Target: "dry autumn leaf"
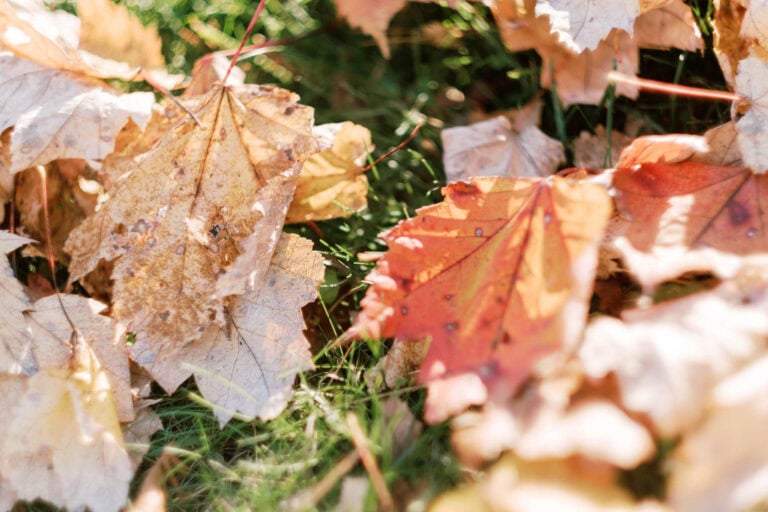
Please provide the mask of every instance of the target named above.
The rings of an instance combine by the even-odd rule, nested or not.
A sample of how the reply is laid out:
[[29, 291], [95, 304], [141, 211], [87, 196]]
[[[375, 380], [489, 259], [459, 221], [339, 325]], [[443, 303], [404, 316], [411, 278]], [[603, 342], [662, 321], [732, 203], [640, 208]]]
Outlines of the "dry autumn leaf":
[[245, 292], [247, 284], [257, 283], [265, 272], [279, 236], [301, 164], [314, 151], [315, 143], [311, 134], [312, 110], [297, 104], [297, 96], [284, 90], [260, 86], [217, 87], [206, 95], [188, 100], [187, 105], [199, 116], [200, 127], [189, 116], [182, 119], [152, 149], [135, 159], [118, 160], [110, 175], [123, 175], [100, 210], [72, 232], [65, 249], [72, 254], [71, 280], [82, 278], [101, 260], [115, 260], [113, 315], [137, 333], [131, 354], [166, 389], [172, 391], [192, 373], [181, 366], [176, 353], [185, 346], [201, 338], [210, 324], [224, 326], [228, 322], [225, 306], [225, 296]]
[[765, 350], [768, 333], [768, 318], [765, 314], [768, 302], [765, 284], [768, 280], [767, 268], [764, 263], [743, 269], [740, 275], [710, 292], [696, 294], [647, 309], [630, 310], [623, 314], [623, 321], [605, 317], [592, 322], [587, 328], [580, 356], [588, 374], [596, 379], [612, 373], [618, 378], [625, 407], [634, 411], [646, 413], [661, 436], [674, 437], [695, 423], [703, 414], [711, 391], [717, 383]]
[[31, 303], [24, 292], [20, 282], [15, 278], [14, 273], [5, 255], [32, 241], [0, 229], [0, 285], [0, 325], [5, 326], [0, 333], [0, 373], [28, 373], [35, 368], [31, 365], [24, 365], [23, 359], [20, 360], [19, 348], [28, 346], [30, 342], [30, 335], [26, 327], [23, 313], [31, 309]]
[[501, 116], [469, 125], [445, 129], [440, 133], [444, 149], [443, 160], [447, 182], [466, 180], [472, 177], [497, 176], [508, 177], [541, 177], [553, 174], [565, 159], [564, 148], [561, 142], [547, 136], [537, 126], [540, 120], [541, 103], [533, 102], [522, 109], [511, 114], [510, 118]]
[[586, 50], [595, 50], [600, 42], [614, 29], [619, 29], [631, 34], [635, 20], [640, 15], [640, 8], [638, 0], [541, 0], [536, 2], [535, 13], [537, 17], [547, 16], [551, 24], [551, 29], [558, 37], [561, 44], [573, 52], [580, 53]]
[[[445, 202], [419, 210], [416, 218], [401, 223], [383, 236], [391, 249], [368, 277], [371, 287], [362, 303], [363, 309], [349, 333], [350, 337], [393, 337], [403, 341], [431, 338], [431, 344], [420, 372], [422, 383], [477, 374], [492, 388], [513, 389], [526, 379], [543, 356], [574, 346], [584, 322], [597, 260], [597, 245], [612, 207], [604, 187], [553, 177], [545, 179], [523, 179], [481, 178], [444, 187]], [[451, 413], [446, 402], [429, 399], [426, 414], [428, 421], [438, 421]], [[464, 394], [457, 389], [454, 397]]]
[[765, 441], [765, 426], [768, 419], [768, 356], [764, 355], [742, 370], [720, 384], [713, 392], [709, 405], [711, 412], [705, 420], [685, 437], [672, 455], [670, 461], [675, 470], [671, 475], [668, 488], [669, 500], [676, 510], [682, 512], [738, 512], [746, 510], [760, 510], [768, 498], [768, 451]]
[[290, 223], [320, 220], [349, 216], [353, 213], [364, 209], [367, 205], [368, 181], [362, 171], [366, 156], [373, 148], [370, 131], [365, 127], [349, 122], [319, 125], [312, 131], [317, 139], [329, 147], [310, 157], [304, 164], [299, 176], [295, 194], [287, 215], [286, 222]]
[[573, 150], [574, 154], [573, 159], [574, 164], [580, 167], [590, 169], [602, 169], [610, 166], [617, 162], [622, 150], [630, 143], [631, 138], [620, 132], [613, 130], [609, 141], [604, 125], [597, 125], [594, 135], [586, 131], [582, 131], [578, 138], [573, 141]]
[[317, 298], [317, 289], [324, 276], [323, 260], [320, 254], [313, 251], [311, 242], [294, 235], [283, 234], [276, 248], [269, 269], [257, 289], [234, 298], [228, 311], [229, 319], [226, 327], [210, 326], [198, 341], [178, 349], [172, 356], [195, 374], [195, 379], [202, 394], [215, 405], [214, 413], [223, 426], [237, 413], [252, 420], [257, 416], [264, 420], [272, 419], [282, 411], [291, 395], [291, 390], [297, 372], [313, 368], [309, 344], [303, 333], [305, 326], [300, 307]]
[[547, 460], [526, 462], [507, 454], [491, 467], [489, 471], [474, 483], [441, 495], [430, 505], [429, 512], [456, 512], [468, 510], [503, 512], [553, 512], [558, 511], [581, 512], [665, 512], [666, 508], [655, 502], [636, 502], [631, 495], [616, 484], [617, 476], [613, 470], [593, 466], [580, 460]]
[[688, 271], [712, 271], [722, 276], [729, 276], [739, 264], [738, 256], [768, 252], [768, 237], [764, 230], [766, 224], [760, 198], [765, 195], [768, 185], [765, 176], [758, 176], [743, 167], [713, 165], [689, 161], [674, 164], [646, 163], [617, 169], [613, 177], [613, 185], [620, 222], [614, 226], [617, 237], [612, 243], [622, 252], [626, 265], [646, 289], [651, 289], [659, 283]]
[[0, 104], [0, 132], [13, 127], [10, 139], [10, 172], [14, 173], [35, 165], [43, 165], [53, 160], [64, 158], [102, 159], [113, 150], [115, 137], [130, 118], [141, 127], [145, 126], [155, 99], [151, 93], [120, 94], [91, 79], [76, 76], [64, 71], [42, 67], [33, 62], [18, 58], [7, 52], [0, 52], [0, 68], [4, 69], [0, 80], [0, 97], [13, 99]]
[[749, 110], [734, 124], [738, 134], [737, 139], [744, 163], [757, 173], [762, 174], [768, 171], [768, 62], [754, 57], [750, 57], [738, 63], [738, 69], [735, 79], [736, 86], [735, 90], [750, 101]]
[[395, 14], [405, 7], [407, 0], [335, 0], [336, 6], [339, 16], [345, 19], [354, 28], [359, 28], [365, 33], [373, 37], [385, 58], [390, 58], [390, 51], [386, 33], [390, 21]]
[[[0, 429], [4, 434], [0, 447], [0, 502], [42, 499], [66, 508], [117, 511], [124, 505], [128, 495], [128, 486], [133, 473], [128, 455], [125, 449], [107, 375], [84, 340], [78, 340], [72, 362], [61, 368], [43, 369], [31, 376], [0, 376], [0, 395], [5, 413], [0, 420]], [[67, 336], [61, 343], [70, 343]]]

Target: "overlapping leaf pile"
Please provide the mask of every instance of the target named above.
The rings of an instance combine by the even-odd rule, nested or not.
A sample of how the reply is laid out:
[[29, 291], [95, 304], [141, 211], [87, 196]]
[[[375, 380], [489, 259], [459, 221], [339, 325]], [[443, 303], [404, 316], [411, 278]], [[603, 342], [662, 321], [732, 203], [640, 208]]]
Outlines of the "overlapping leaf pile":
[[[433, 504], [433, 510], [641, 510], [726, 511], [758, 510], [768, 502], [768, 455], [763, 449], [768, 411], [768, 237], [766, 211], [765, 70], [765, 1], [718, 2], [716, 45], [726, 76], [743, 99], [734, 106], [738, 119], [701, 135], [640, 136], [621, 152], [615, 169], [569, 172], [553, 176], [563, 149], [518, 121], [530, 115], [521, 113], [443, 132], [448, 177], [462, 180], [443, 188], [444, 202], [425, 208], [383, 235], [390, 248], [367, 279], [371, 284], [349, 337], [388, 338], [429, 345], [417, 375], [427, 387], [426, 421], [452, 420], [453, 446], [463, 463], [476, 467], [496, 461], [474, 484], [444, 495]], [[554, 74], [543, 82], [555, 84], [563, 103], [596, 102], [602, 95], [614, 61], [620, 70], [636, 72], [637, 48], [650, 44], [693, 49], [702, 47], [691, 12], [681, 1], [489, 1], [509, 49], [536, 48]], [[620, 484], [620, 472], [663, 458], [666, 498], [638, 500]], [[685, 289], [686, 297], [664, 300], [674, 286]], [[634, 297], [628, 295], [627, 276], [636, 284]], [[632, 97], [637, 92], [618, 86], [618, 92]], [[687, 30], [664, 30], [672, 24]]]
[[[3, 410], [0, 476], [0, 509], [9, 509], [16, 500], [42, 499], [70, 509], [117, 510], [127, 501], [128, 485], [142, 454], [127, 452], [124, 437], [146, 446], [160, 422], [147, 406], [148, 381], [154, 380], [170, 393], [192, 375], [222, 425], [234, 417], [271, 419], [285, 408], [296, 374], [313, 366], [300, 307], [314, 299], [323, 275], [323, 260], [308, 240], [281, 232], [290, 209], [292, 222], [345, 216], [365, 206], [367, 184], [359, 166], [371, 144], [368, 130], [351, 123], [313, 128], [313, 111], [288, 90], [242, 83], [235, 69], [226, 85], [220, 82], [229, 63], [215, 56], [201, 63], [183, 99], [156, 104], [153, 93], [120, 93], [102, 79], [142, 80], [171, 86], [182, 77], [166, 76], [158, 36], [108, 0], [83, 0], [77, 3], [82, 19], [35, 2], [0, 1], [0, 132], [0, 188], [3, 207], [12, 197], [21, 222], [16, 229], [38, 239], [34, 241], [0, 230], [0, 304], [0, 382]], [[75, 295], [51, 295], [50, 287], [17, 281], [5, 255], [28, 243], [27, 255], [51, 255], [69, 267], [70, 282], [77, 281], [107, 304]], [[114, 24], [104, 31], [103, 16]]]

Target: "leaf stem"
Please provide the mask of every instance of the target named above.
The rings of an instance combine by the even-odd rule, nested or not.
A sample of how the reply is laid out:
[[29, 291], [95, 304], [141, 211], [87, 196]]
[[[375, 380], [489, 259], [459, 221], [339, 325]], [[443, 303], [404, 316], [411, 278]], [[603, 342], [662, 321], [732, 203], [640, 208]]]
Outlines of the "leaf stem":
[[668, 94], [722, 101], [726, 101], [739, 102], [745, 99], [742, 95], [728, 91], [722, 91], [710, 90], [687, 86], [671, 84], [663, 82], [631, 76], [615, 71], [608, 72], [608, 80], [615, 83], [624, 83], [636, 86], [643, 90]]

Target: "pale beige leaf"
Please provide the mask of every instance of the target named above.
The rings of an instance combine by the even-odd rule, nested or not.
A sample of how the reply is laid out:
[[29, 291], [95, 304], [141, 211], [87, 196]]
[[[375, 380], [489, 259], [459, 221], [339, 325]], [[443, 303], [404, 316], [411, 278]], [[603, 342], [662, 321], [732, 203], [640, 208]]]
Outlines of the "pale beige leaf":
[[560, 43], [572, 51], [580, 53], [586, 50], [595, 50], [601, 41], [605, 39], [613, 29], [620, 29], [631, 35], [635, 21], [640, 13], [640, 7], [637, 0], [541, 0], [536, 3], [535, 12], [537, 17], [548, 16], [552, 27], [552, 31], [558, 35]]
[[69, 340], [71, 333], [70, 319], [77, 327], [80, 333], [87, 342], [100, 362], [100, 367], [108, 379], [118, 416], [121, 421], [132, 421], [134, 414], [130, 383], [130, 376], [124, 332], [113, 320], [100, 314], [106, 309], [105, 305], [94, 300], [79, 296], [62, 293], [59, 297], [53, 296], [44, 297], [33, 304], [32, 311], [27, 313], [28, 321], [27, 325], [32, 338], [30, 345], [23, 350], [24, 355], [33, 359], [36, 370], [54, 369], [66, 367], [72, 354]]
[[764, 356], [719, 385], [714, 391], [714, 399], [711, 404], [712, 412], [700, 426], [687, 435], [672, 456], [670, 461], [673, 468], [668, 489], [670, 503], [680, 512], [736, 512], [748, 510], [763, 510], [756, 506], [768, 499], [768, 445], [765, 441], [765, 429], [768, 419], [768, 356]]
[[[181, 119], [150, 151], [135, 159], [119, 160], [109, 175], [123, 176], [102, 208], [73, 231], [64, 248], [72, 254], [71, 279], [79, 279], [94, 268], [100, 259], [115, 260], [114, 274], [113, 315], [137, 334], [131, 350], [134, 360], [146, 368], [166, 390], [174, 390], [192, 372], [188, 371], [165, 372], [180, 365], [175, 353], [201, 337], [210, 324], [225, 325], [224, 299], [216, 282], [244, 254], [267, 258], [273, 251], [284, 219], [264, 209], [279, 211], [288, 204], [302, 162], [314, 151], [315, 143], [311, 134], [312, 110], [297, 104], [297, 96], [284, 90], [260, 86], [217, 87], [205, 96], [186, 100], [201, 121], [200, 127], [188, 116]], [[257, 284], [261, 278], [251, 274], [242, 276]], [[264, 197], [264, 190], [274, 191], [274, 197]], [[238, 289], [245, 292], [246, 282]]]
[[163, 69], [165, 64], [161, 49], [162, 43], [155, 27], [146, 27], [132, 14], [128, 11], [125, 5], [118, 5], [109, 0], [77, 0], [77, 9], [81, 24], [79, 48], [106, 58], [127, 63], [131, 66], [147, 69]]
[[122, 424], [122, 431], [128, 453], [130, 457], [133, 470], [137, 470], [143, 461], [144, 456], [149, 451], [151, 437], [158, 431], [163, 428], [162, 419], [152, 410], [148, 404], [154, 402], [149, 400], [139, 400], [135, 402], [135, 413], [133, 421]]
[[16, 278], [12, 269], [5, 255], [28, 243], [32, 240], [12, 234], [7, 231], [0, 230], [0, 283], [0, 325], [4, 326], [0, 332], [0, 374], [9, 373], [29, 373], [34, 371], [34, 364], [23, 352], [23, 348], [29, 346], [31, 342], [31, 335], [27, 327], [23, 313], [31, 309], [31, 303], [24, 292], [20, 282]]
[[244, 85], [245, 73], [237, 66], [232, 67], [227, 77], [227, 72], [230, 68], [230, 60], [220, 53], [216, 52], [204, 56], [195, 61], [193, 68], [190, 84], [185, 88], [183, 96], [188, 97], [204, 94], [211, 90], [217, 82], [223, 81], [226, 75], [227, 79], [227, 85]]
[[750, 100], [751, 106], [744, 116], [734, 124], [739, 135], [737, 139], [744, 163], [751, 168], [753, 172], [761, 174], [768, 171], [768, 62], [755, 57], [749, 57], [739, 63], [736, 78], [736, 92]]
[[747, 7], [741, 26], [740, 35], [743, 39], [749, 42], [753, 47], [752, 51], [764, 60], [768, 57], [768, 32], [765, 30], [768, 25], [768, 1], [764, 0], [751, 0], [746, 3]]
[[645, 309], [625, 312], [623, 321], [612, 318], [601, 318], [591, 323], [587, 328], [580, 356], [588, 374], [598, 378], [614, 372], [620, 384], [623, 403], [628, 409], [648, 414], [658, 432], [664, 437], [673, 437], [701, 418], [711, 390], [723, 379], [764, 350], [765, 339], [768, 334], [768, 317], [765, 313], [768, 302], [768, 291], [761, 289], [768, 280], [768, 267], [761, 265], [710, 292], [701, 293]]
[[141, 78], [138, 69], [125, 63], [102, 58], [78, 48], [79, 44], [80, 21], [77, 17], [60, 10], [51, 10], [42, 1], [36, 0], [22, 2], [13, 0], [0, 0], [0, 49], [5, 49], [24, 59], [29, 60], [49, 69], [60, 71], [65, 70], [91, 77], [130, 80]]
[[125, 512], [165, 512], [167, 509], [167, 503], [168, 499], [165, 486], [165, 481], [166, 475], [172, 472], [172, 468], [179, 463], [175, 455], [168, 451], [164, 451], [162, 455], [157, 459], [146, 474], [136, 497]]
[[10, 172], [10, 136], [11, 130], [5, 130], [0, 136], [0, 223], [4, 222], [5, 214], [5, 210], [4, 205], [9, 202], [12, 196], [13, 186], [13, 176]]
[[119, 510], [126, 501], [132, 473], [130, 462], [124, 446], [107, 376], [84, 342], [80, 342], [73, 368], [42, 370], [31, 377], [19, 376], [0, 377], [0, 398], [3, 402], [4, 418], [3, 438], [0, 442], [0, 479], [4, 479], [19, 499], [32, 500], [39, 498], [58, 506], [74, 509], [88, 508], [106, 512]]
[[690, 160], [694, 161], [722, 166], [742, 166], [743, 162], [738, 142], [738, 133], [733, 122], [728, 122], [710, 129], [703, 136], [707, 143], [709, 150], [707, 153], [698, 153], [693, 155]]
[[390, 58], [390, 51], [386, 34], [387, 28], [393, 16], [406, 5], [406, 0], [335, 0], [336, 6], [339, 16], [347, 20], [351, 27], [360, 29], [365, 33], [373, 37], [385, 58]]
[[310, 157], [305, 163], [299, 176], [295, 194], [289, 210], [286, 222], [290, 223], [323, 220], [348, 216], [365, 208], [367, 204], [368, 181], [362, 170], [365, 163], [366, 156], [373, 148], [370, 131], [365, 127], [349, 122], [320, 125], [313, 132], [319, 140], [329, 140], [330, 147]]
[[573, 141], [573, 148], [574, 154], [573, 161], [575, 165], [589, 169], [600, 169], [613, 166], [618, 160], [622, 150], [630, 143], [632, 139], [626, 135], [615, 130], [611, 130], [610, 145], [604, 125], [598, 125], [594, 134], [584, 131], [581, 132], [578, 138]]
[[465, 126], [449, 128], [442, 131], [441, 136], [444, 148], [443, 161], [448, 182], [484, 176], [523, 177], [547, 176], [554, 173], [565, 159], [563, 145], [558, 141], [549, 137], [538, 129], [539, 111], [537, 104], [532, 104], [517, 113], [512, 120], [502, 116]]
[[485, 474], [473, 484], [442, 494], [430, 507], [430, 512], [486, 511], [503, 512], [663, 512], [665, 508], [654, 502], [637, 503], [630, 495], [616, 484], [616, 475], [611, 470], [604, 470], [574, 461], [547, 460], [532, 462], [523, 462], [510, 454], [501, 459]]
[[0, 96], [6, 99], [0, 106], [0, 131], [13, 127], [11, 138], [11, 161], [10, 172], [14, 173], [35, 165], [41, 165], [60, 158], [102, 159], [113, 150], [116, 135], [131, 117], [138, 126], [144, 126], [149, 117], [154, 98], [151, 93], [121, 94], [102, 87], [96, 82], [80, 79], [67, 72], [43, 68], [32, 62], [20, 59], [3, 51], [0, 55], [0, 68], [4, 69], [0, 80]]
[[282, 411], [291, 395], [291, 389], [297, 372], [313, 368], [309, 344], [303, 333], [305, 326], [300, 307], [316, 298], [317, 288], [323, 279], [324, 269], [321, 254], [312, 251], [312, 243], [295, 235], [282, 235], [261, 287], [234, 299], [228, 312], [229, 318], [225, 327], [210, 326], [199, 341], [181, 348], [170, 359], [183, 366], [186, 372], [193, 372], [199, 388], [203, 395], [215, 405], [214, 413], [222, 426], [237, 412], [249, 418], [273, 419]]
[[681, 0], [675, 0], [667, 3], [663, 7], [651, 10], [639, 16], [634, 25], [634, 32], [633, 36], [640, 48], [661, 49], [677, 48], [688, 51], [704, 51], [704, 42], [697, 21], [690, 7]]

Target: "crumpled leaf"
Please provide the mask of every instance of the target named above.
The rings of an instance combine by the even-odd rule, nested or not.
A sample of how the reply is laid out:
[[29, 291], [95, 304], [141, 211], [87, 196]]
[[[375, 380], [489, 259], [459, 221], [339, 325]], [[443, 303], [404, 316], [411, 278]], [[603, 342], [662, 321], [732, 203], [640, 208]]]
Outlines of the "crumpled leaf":
[[22, 362], [18, 360], [17, 349], [30, 343], [30, 334], [27, 329], [23, 313], [31, 309], [31, 303], [24, 292], [20, 282], [16, 278], [12, 269], [5, 255], [28, 243], [32, 242], [32, 240], [12, 234], [4, 230], [0, 230], [0, 284], [0, 324], [3, 328], [0, 332], [0, 374], [24, 372]]
[[[28, 169], [18, 174], [14, 195], [14, 204], [25, 233], [38, 240], [46, 241], [47, 237], [44, 222], [42, 199], [42, 186], [44, 182], [47, 188], [50, 239], [55, 260], [67, 264], [70, 256], [62, 249], [69, 234], [86, 216], [94, 211], [99, 194], [85, 192], [80, 185], [83, 175], [87, 175], [90, 170], [85, 160], [65, 159], [55, 161], [46, 165], [42, 173], [37, 169]], [[44, 258], [48, 253], [48, 242], [42, 242], [34, 249]]]
[[564, 148], [561, 142], [547, 136], [536, 126], [540, 121], [541, 102], [535, 102], [512, 114], [511, 119], [501, 116], [469, 125], [444, 129], [441, 133], [441, 137], [444, 149], [443, 160], [447, 182], [466, 180], [472, 177], [494, 176], [517, 177], [541, 177], [553, 174], [565, 159]]
[[256, 289], [234, 299], [228, 312], [229, 318], [225, 327], [210, 326], [200, 340], [190, 345], [179, 348], [172, 356], [193, 372], [200, 392], [216, 406], [213, 411], [222, 426], [226, 424], [236, 412], [250, 419], [257, 417], [266, 420], [274, 418], [283, 410], [291, 394], [291, 390], [297, 372], [313, 368], [309, 344], [302, 331], [305, 327], [301, 306], [317, 298], [317, 288], [323, 279], [324, 269], [322, 256], [312, 250], [312, 243], [295, 235], [283, 234], [278, 244], [262, 285]]
[[580, 54], [585, 50], [595, 50], [600, 42], [608, 36], [612, 29], [621, 29], [631, 35], [635, 19], [640, 15], [640, 7], [637, 0], [541, 0], [536, 2], [535, 13], [537, 17], [548, 16], [551, 24], [552, 31], [558, 35], [560, 43], [570, 50]]
[[768, 421], [768, 356], [763, 356], [719, 385], [713, 392], [713, 399], [709, 405], [713, 410], [701, 425], [686, 436], [673, 454], [670, 461], [675, 469], [671, 474], [668, 490], [669, 500], [676, 510], [683, 512], [737, 512], [747, 510], [760, 510], [768, 496], [768, 450], [765, 441], [765, 426]]
[[373, 148], [370, 131], [365, 127], [349, 122], [318, 125], [312, 133], [321, 141], [327, 141], [329, 148], [311, 156], [304, 164], [300, 173], [293, 200], [288, 212], [286, 222], [290, 223], [323, 220], [349, 216], [354, 212], [364, 209], [367, 205], [368, 181], [362, 171], [366, 156]]
[[[372, 284], [362, 304], [363, 308], [348, 335], [352, 337], [394, 337], [402, 341], [432, 338], [419, 378], [426, 383], [463, 375], [479, 375], [492, 388], [515, 389], [531, 372], [533, 366], [544, 356], [574, 345], [583, 325], [597, 261], [597, 245], [612, 206], [603, 187], [552, 176], [546, 179], [477, 178], [468, 183], [458, 182], [444, 188], [445, 202], [419, 210], [416, 218], [402, 222], [383, 236], [390, 249], [367, 279]], [[445, 403], [429, 398], [426, 414], [428, 421], [439, 421], [451, 412], [444, 411]]]
[[749, 109], [735, 124], [738, 135], [737, 139], [744, 163], [751, 168], [753, 172], [761, 174], [768, 172], [768, 62], [754, 57], [749, 57], [739, 63], [735, 80], [737, 93], [741, 94], [751, 102]]
[[596, 379], [612, 373], [618, 378], [624, 406], [630, 410], [647, 413], [659, 433], [665, 437], [674, 437], [695, 423], [704, 412], [711, 390], [723, 379], [763, 351], [768, 330], [768, 318], [765, 314], [768, 298], [764, 283], [768, 281], [768, 265], [763, 261], [712, 291], [696, 294], [649, 308], [625, 311], [622, 320], [606, 317], [593, 321], [587, 328], [580, 356], [588, 374]]
[[60, 158], [102, 159], [113, 150], [115, 137], [130, 117], [138, 126], [145, 126], [155, 99], [151, 93], [119, 94], [90, 79], [76, 77], [64, 71], [44, 68], [32, 62], [20, 59], [7, 52], [0, 52], [0, 68], [4, 69], [0, 80], [0, 97], [9, 98], [0, 107], [0, 132], [12, 127], [10, 151], [11, 159], [10, 172], [14, 173], [35, 165], [41, 165]]
[[93, 510], [118, 511], [128, 498], [128, 486], [133, 473], [128, 455], [125, 450], [107, 376], [86, 344], [82, 340], [76, 349], [73, 366], [55, 369], [44, 369], [31, 376], [0, 376], [0, 397], [5, 413], [0, 420], [0, 430], [4, 433], [0, 445], [0, 503], [8, 497], [31, 501], [39, 498], [73, 510], [87, 507]]
[[[188, 106], [198, 115], [201, 127], [187, 116], [177, 123], [166, 137], [140, 158], [117, 161], [111, 175], [125, 174], [101, 209], [72, 232], [64, 249], [73, 254], [69, 272], [73, 281], [86, 275], [101, 259], [116, 260], [114, 270], [113, 316], [137, 334], [131, 350], [134, 360], [146, 368], [165, 389], [172, 392], [192, 371], [182, 368], [175, 354], [182, 347], [200, 339], [211, 324], [225, 326], [225, 295], [217, 285], [231, 268], [241, 269], [240, 256], [251, 262], [255, 254], [267, 262], [245, 278], [258, 283], [256, 272], [265, 271], [279, 236], [301, 164], [314, 151], [315, 143], [311, 134], [312, 110], [297, 104], [297, 96], [282, 89], [255, 86], [217, 87], [204, 96], [188, 100]], [[236, 291], [245, 292], [246, 282]]]
[[522, 461], [511, 455], [502, 457], [478, 482], [445, 493], [437, 498], [430, 506], [430, 512], [453, 512], [466, 510], [496, 512], [553, 512], [558, 511], [581, 512], [662, 512], [667, 509], [655, 502], [649, 501], [638, 503], [625, 491], [616, 485], [616, 476], [613, 471], [592, 467], [579, 461], [546, 460], [533, 462]]

